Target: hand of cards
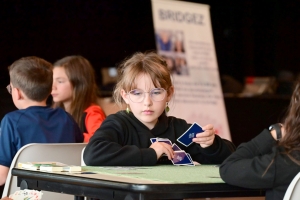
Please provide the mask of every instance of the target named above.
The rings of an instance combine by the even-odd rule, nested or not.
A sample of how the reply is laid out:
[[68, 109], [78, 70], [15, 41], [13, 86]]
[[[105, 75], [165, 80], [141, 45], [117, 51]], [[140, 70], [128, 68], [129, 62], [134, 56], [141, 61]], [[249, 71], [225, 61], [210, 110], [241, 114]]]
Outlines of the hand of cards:
[[[172, 158], [172, 163], [175, 165], [195, 165], [190, 155], [190, 154], [187, 153], [179, 148], [175, 143], [173, 145], [172, 143], [169, 139], [165, 138], [150, 138], [150, 139], [152, 143], [157, 142], [164, 142], [172, 146], [174, 153], [175, 154], [173, 160]], [[177, 140], [179, 142], [185, 146], [187, 147], [188, 146], [193, 142], [192, 139], [197, 136], [195, 135], [198, 133], [204, 132], [201, 126], [196, 123], [196, 122], [192, 124], [189, 129], [180, 136]]]
[[9, 198], [13, 199], [14, 200], [39, 200], [43, 197], [42, 196], [43, 193], [39, 191], [35, 190], [30, 190], [27, 189], [23, 190], [17, 191], [9, 196]]
[[203, 132], [204, 132], [201, 126], [195, 122], [194, 122], [187, 131], [180, 136], [177, 140], [179, 142], [185, 146], [187, 147], [188, 146], [193, 143], [192, 139], [196, 137], [196, 134]]
[[152, 143], [157, 142], [163, 142], [168, 144], [172, 146], [172, 148], [174, 151], [174, 158], [170, 161], [172, 161], [173, 165], [188, 165], [193, 166], [195, 165], [190, 155], [191, 154], [186, 153], [185, 151], [180, 149], [175, 143], [173, 145], [172, 143], [169, 139], [165, 138], [150, 138], [150, 139]]

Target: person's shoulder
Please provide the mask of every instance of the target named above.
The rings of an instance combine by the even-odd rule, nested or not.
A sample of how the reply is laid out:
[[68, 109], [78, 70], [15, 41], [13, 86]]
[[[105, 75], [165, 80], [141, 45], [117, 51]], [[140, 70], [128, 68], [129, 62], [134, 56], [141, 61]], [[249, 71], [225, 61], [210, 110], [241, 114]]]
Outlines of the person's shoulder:
[[63, 108], [59, 107], [54, 108], [50, 107], [48, 107], [49, 111], [54, 112], [68, 114]]
[[51, 114], [48, 114], [52, 116], [48, 118], [50, 119], [52, 123], [59, 123], [61, 125], [66, 125], [70, 128], [71, 127], [78, 127], [78, 130], [80, 130], [76, 122], [72, 116], [67, 112], [63, 109], [59, 107], [57, 108], [48, 108], [51, 109]]
[[54, 118], [58, 120], [61, 120], [61, 118], [67, 119], [71, 119], [72, 121], [73, 117], [70, 114], [63, 109], [59, 107], [55, 108], [50, 107], [48, 108], [49, 114], [49, 115], [54, 116], [55, 116]]
[[119, 111], [113, 114], [108, 115], [107, 118], [109, 120], [113, 120], [118, 119], [123, 120], [121, 119], [125, 120], [129, 119], [129, 115], [131, 114], [129, 114], [124, 110], [120, 110], [122, 111]]
[[92, 104], [85, 109], [85, 111], [90, 110], [97, 109], [101, 109], [100, 105], [96, 104], [92, 103], [94, 104]]
[[10, 112], [6, 114], [5, 114], [1, 121], [9, 120], [18, 119], [24, 112], [24, 110], [15, 110]]
[[24, 110], [18, 110], [20, 109], [12, 111], [11, 111], [5, 114], [4, 117], [11, 116], [19, 115], [20, 114], [24, 112]]
[[84, 112], [89, 113], [104, 113], [103, 109], [99, 106], [101, 105], [96, 104], [92, 104], [84, 110]]
[[125, 134], [126, 130], [131, 130], [133, 127], [138, 126], [138, 120], [134, 117], [132, 113], [127, 113], [124, 109], [113, 114], [108, 115], [104, 121], [102, 123], [99, 129], [110, 129], [112, 128], [116, 130], [119, 130]]
[[108, 123], [119, 124], [129, 124], [132, 120], [130, 114], [131, 116], [131, 112], [129, 115], [125, 110], [120, 110], [122, 111], [119, 111], [113, 114], [108, 115], [101, 126], [104, 124]]
[[3, 133], [10, 134], [13, 132], [14, 128], [15, 127], [19, 126], [21, 124], [27, 124], [31, 122], [25, 117], [23, 120], [23, 118], [24, 110], [17, 110], [7, 113], [1, 120], [1, 127], [0, 131], [3, 135]]

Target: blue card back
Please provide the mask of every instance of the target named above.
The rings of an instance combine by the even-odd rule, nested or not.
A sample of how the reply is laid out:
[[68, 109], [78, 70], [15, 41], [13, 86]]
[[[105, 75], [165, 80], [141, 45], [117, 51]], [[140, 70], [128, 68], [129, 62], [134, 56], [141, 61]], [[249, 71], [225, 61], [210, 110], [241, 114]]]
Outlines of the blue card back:
[[195, 135], [198, 133], [204, 132], [201, 126], [195, 122], [194, 122], [189, 129], [178, 138], [177, 141], [186, 146], [188, 146], [192, 143], [192, 139], [197, 136]]
[[157, 141], [157, 138], [150, 138], [151, 143], [153, 143]]
[[174, 151], [174, 158], [171, 160], [174, 165], [193, 165], [192, 161], [189, 158], [185, 151]]

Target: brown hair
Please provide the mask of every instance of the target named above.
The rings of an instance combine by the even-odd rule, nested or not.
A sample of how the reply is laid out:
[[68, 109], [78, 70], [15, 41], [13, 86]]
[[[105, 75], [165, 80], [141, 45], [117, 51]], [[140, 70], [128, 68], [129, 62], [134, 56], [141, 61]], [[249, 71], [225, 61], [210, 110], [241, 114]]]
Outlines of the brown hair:
[[52, 89], [53, 77], [52, 64], [41, 58], [33, 56], [29, 57], [24, 57], [14, 62], [12, 65], [8, 67], [10, 77], [10, 81], [14, 87], [18, 88], [23, 91], [24, 94], [30, 99], [34, 101], [40, 102], [46, 100], [50, 94]]
[[136, 88], [135, 81], [138, 75], [142, 74], [146, 74], [150, 76], [153, 83], [155, 87], [160, 87], [165, 89], [169, 94], [169, 89], [172, 85], [170, 73], [166, 62], [164, 58], [153, 52], [143, 53], [137, 52], [130, 57], [124, 60], [121, 64], [118, 69], [118, 81], [114, 90], [113, 95], [115, 101], [120, 107], [123, 102], [121, 95], [121, 91], [123, 88], [127, 92]]
[[284, 124], [285, 131], [285, 135], [280, 141], [278, 145], [283, 147], [285, 149], [284, 153], [288, 155], [289, 158], [299, 165], [300, 165], [300, 82], [298, 81], [293, 92], [290, 103], [287, 115]]
[[[300, 97], [300, 81], [298, 81], [295, 87], [291, 98], [290, 103], [286, 117], [285, 116], [284, 127], [285, 134], [284, 137], [277, 143], [278, 147], [282, 147], [284, 151], [281, 151], [282, 154], [286, 154], [292, 161], [299, 165], [300, 165], [300, 101], [299, 103]], [[273, 163], [275, 158], [273, 158], [265, 171], [262, 176], [264, 176]]]
[[[63, 67], [70, 82], [73, 87], [73, 91], [72, 102], [70, 108], [70, 113], [78, 124], [81, 125], [81, 119], [85, 109], [89, 107], [92, 103], [97, 104], [97, 96], [98, 88], [96, 84], [95, 75], [94, 69], [88, 60], [81, 56], [68, 56], [59, 60], [54, 63], [54, 67]], [[54, 103], [54, 107], [60, 107], [64, 108], [62, 101]]]

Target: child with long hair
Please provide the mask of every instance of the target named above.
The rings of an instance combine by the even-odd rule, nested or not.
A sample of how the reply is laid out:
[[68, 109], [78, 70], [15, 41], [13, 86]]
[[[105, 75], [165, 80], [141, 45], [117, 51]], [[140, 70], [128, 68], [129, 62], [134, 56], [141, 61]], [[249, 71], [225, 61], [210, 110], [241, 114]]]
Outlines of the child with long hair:
[[8, 92], [11, 94], [14, 105], [19, 109], [5, 115], [1, 121], [0, 132], [0, 186], [4, 185], [12, 162], [19, 149], [28, 144], [33, 143], [83, 143], [83, 136], [77, 124], [73, 118], [61, 108], [54, 109], [48, 106], [46, 102], [51, 93], [53, 77], [52, 64], [41, 58], [33, 56], [24, 57], [17, 60], [9, 66], [9, 72], [10, 82], [7, 88]]
[[54, 104], [53, 107], [61, 107], [71, 114], [81, 129], [84, 135], [84, 142], [89, 142], [89, 139], [100, 126], [102, 122], [106, 117], [102, 109], [97, 103], [97, 93], [98, 89], [96, 83], [94, 70], [89, 61], [81, 56], [67, 56], [55, 62], [53, 66], [53, 87], [51, 92]]
[[251, 188], [263, 188], [267, 189], [266, 194], [266, 200], [282, 200], [290, 183], [300, 170], [300, 82], [298, 82], [294, 90], [287, 115], [283, 124], [275, 124], [264, 130], [257, 136], [249, 142], [241, 144], [233, 154], [224, 161], [220, 168], [220, 175], [224, 181], [230, 184], [242, 187]]
[[[187, 147], [177, 142], [177, 138], [187, 130], [191, 125], [184, 120], [171, 116], [166, 115], [170, 108], [168, 104], [171, 100], [174, 92], [174, 88], [166, 61], [160, 56], [152, 52], [147, 53], [137, 53], [122, 63], [119, 69], [119, 79], [114, 91], [114, 98], [116, 103], [120, 105], [123, 103], [127, 103], [127, 109], [108, 116], [101, 126], [95, 133], [86, 147], [84, 154], [84, 160], [87, 165], [92, 166], [149, 166], [157, 164], [172, 164], [170, 160], [174, 157], [174, 152], [171, 145], [163, 142], [156, 142], [151, 145], [150, 138], [168, 138], [172, 143], [176, 143], [180, 148], [190, 154], [193, 160], [202, 164], [219, 164], [233, 152], [235, 148], [231, 142], [221, 138], [216, 134], [213, 125], [209, 124], [203, 127], [204, 132], [196, 135], [191, 145]], [[163, 154], [167, 155], [167, 159], [161, 158]]]

